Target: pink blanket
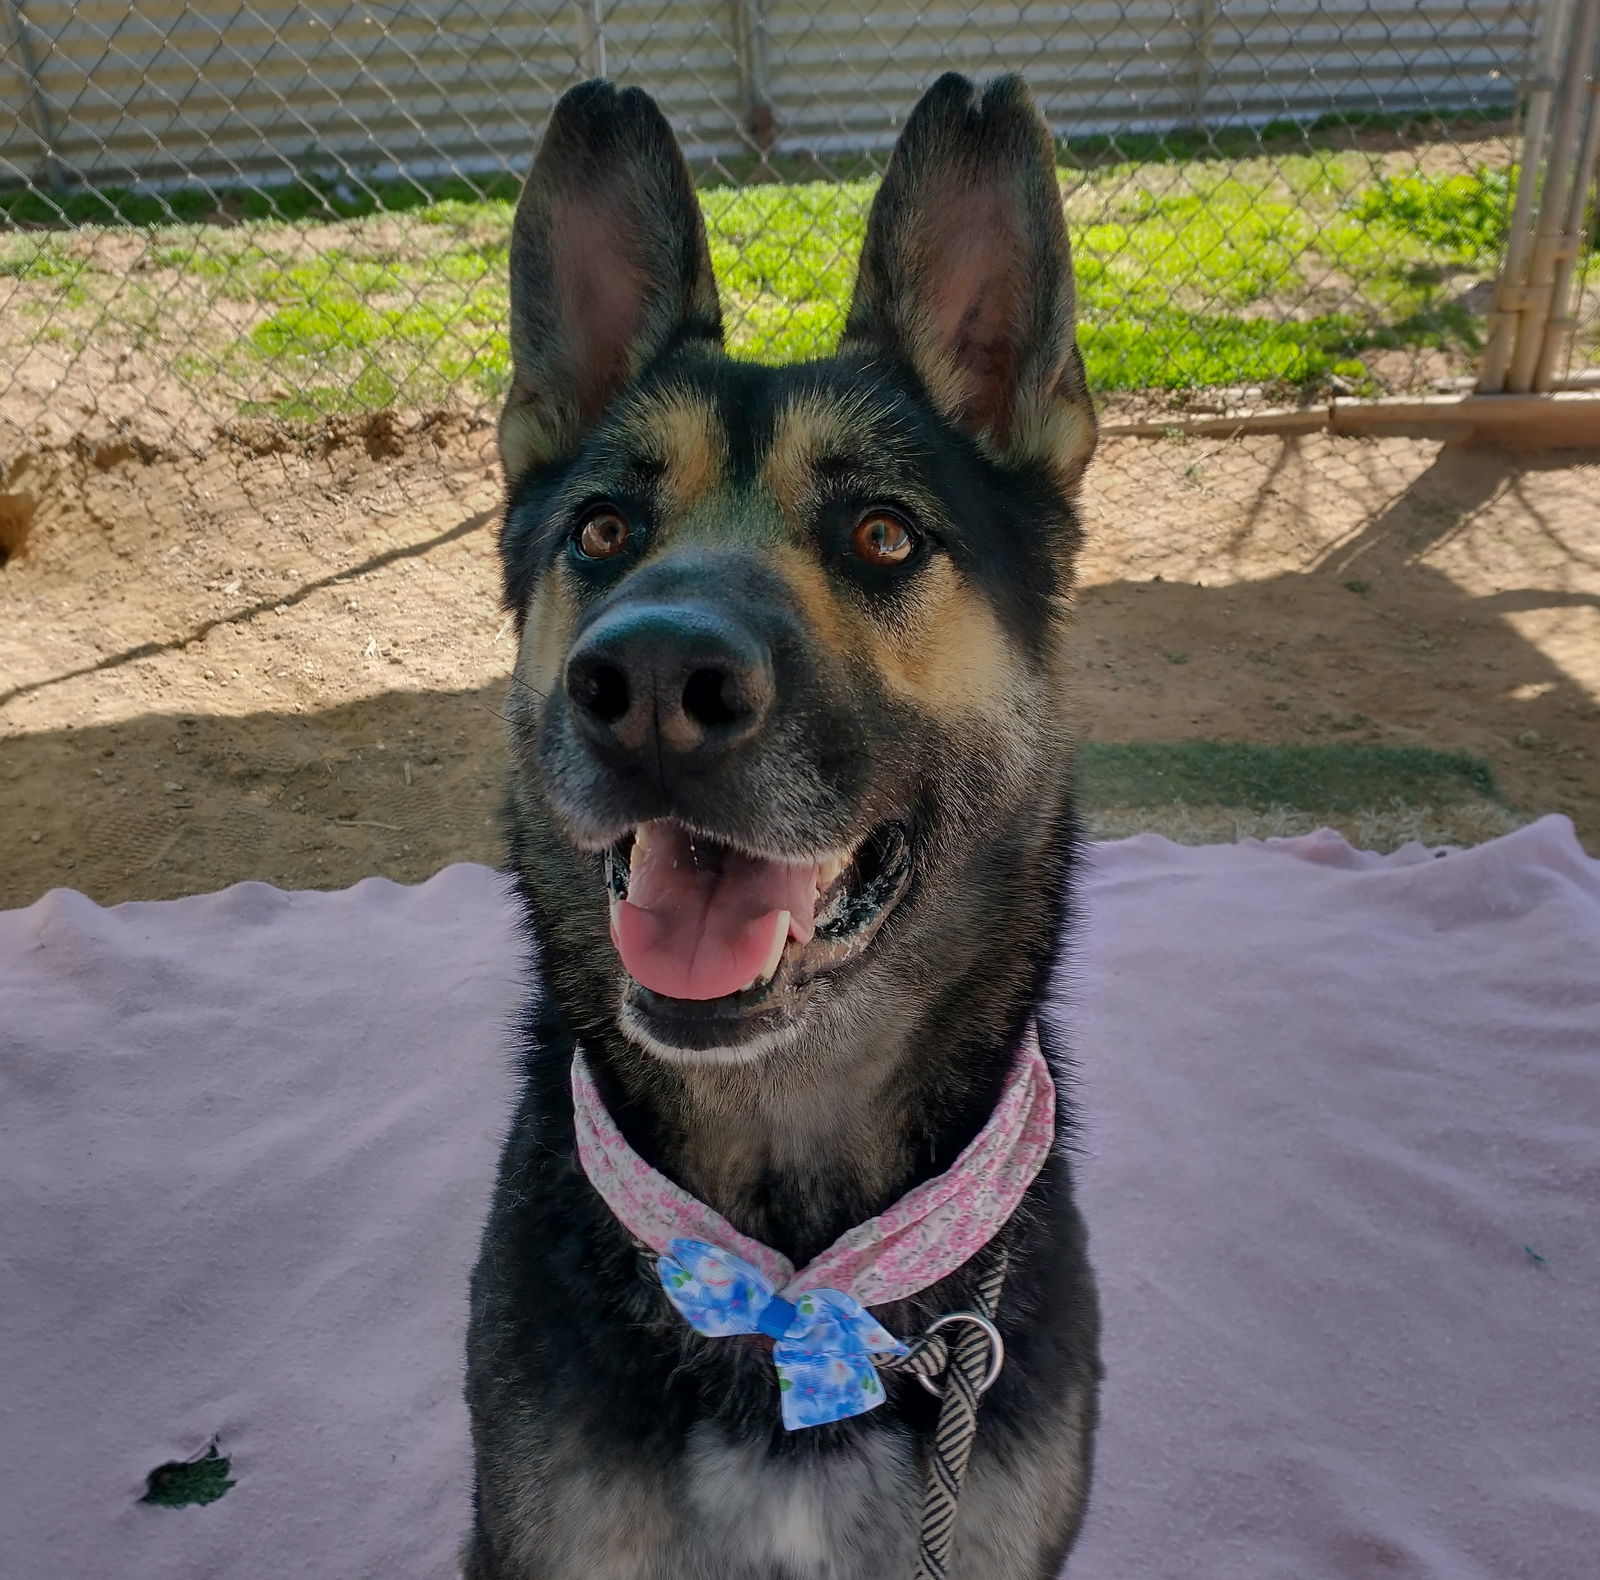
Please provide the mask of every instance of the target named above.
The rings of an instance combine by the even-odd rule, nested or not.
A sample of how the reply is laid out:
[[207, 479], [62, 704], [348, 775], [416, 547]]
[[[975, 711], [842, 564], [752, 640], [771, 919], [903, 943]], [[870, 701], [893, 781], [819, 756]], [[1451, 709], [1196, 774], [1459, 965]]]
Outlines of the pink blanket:
[[[1188, 850], [1150, 835], [1093, 851], [1084, 937], [1067, 993], [1082, 1067], [1082, 1184], [1105, 1298], [1108, 1377], [1096, 1491], [1072, 1580], [1319, 1580], [1323, 1577], [1594, 1580], [1600, 1551], [1600, 866], [1582, 854], [1565, 819], [1550, 819], [1467, 853], [1360, 855], [1333, 836]], [[458, 1396], [464, 1288], [509, 1095], [507, 1019], [518, 992], [518, 959], [499, 879], [460, 865], [411, 890], [373, 879], [340, 894], [284, 893], [254, 883], [195, 899], [103, 909], [69, 891], [0, 917], [0, 1571], [19, 1580], [446, 1580], [464, 1518], [464, 1412]], [[154, 1466], [200, 1454], [215, 1439], [237, 1484], [214, 1504], [173, 1509], [138, 1503]]]

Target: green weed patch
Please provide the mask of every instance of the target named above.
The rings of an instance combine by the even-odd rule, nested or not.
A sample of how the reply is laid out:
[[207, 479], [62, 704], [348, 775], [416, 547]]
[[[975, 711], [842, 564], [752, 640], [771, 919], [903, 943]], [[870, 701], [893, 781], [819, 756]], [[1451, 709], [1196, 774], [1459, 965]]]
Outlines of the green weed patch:
[[1197, 806], [1216, 805], [1258, 809], [1284, 807], [1313, 812], [1347, 812], [1394, 803], [1423, 807], [1499, 798], [1489, 764], [1472, 756], [1401, 747], [1267, 745], [1199, 740], [1167, 743], [1089, 743], [1079, 750], [1077, 764], [1079, 792], [1087, 809], [1180, 804]]

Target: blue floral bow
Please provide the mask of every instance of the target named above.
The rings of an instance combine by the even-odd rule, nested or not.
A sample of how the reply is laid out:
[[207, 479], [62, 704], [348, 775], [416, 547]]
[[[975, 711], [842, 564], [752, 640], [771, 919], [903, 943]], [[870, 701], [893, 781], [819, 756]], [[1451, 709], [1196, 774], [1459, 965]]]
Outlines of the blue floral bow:
[[884, 1391], [871, 1357], [875, 1353], [906, 1355], [908, 1347], [888, 1332], [852, 1296], [833, 1289], [806, 1290], [792, 1302], [777, 1293], [770, 1282], [749, 1262], [708, 1243], [675, 1238], [657, 1264], [662, 1285], [670, 1300], [697, 1331], [710, 1337], [764, 1334], [775, 1340], [773, 1356], [779, 1382], [783, 1424], [789, 1430], [835, 1421], [873, 1409], [884, 1400]]

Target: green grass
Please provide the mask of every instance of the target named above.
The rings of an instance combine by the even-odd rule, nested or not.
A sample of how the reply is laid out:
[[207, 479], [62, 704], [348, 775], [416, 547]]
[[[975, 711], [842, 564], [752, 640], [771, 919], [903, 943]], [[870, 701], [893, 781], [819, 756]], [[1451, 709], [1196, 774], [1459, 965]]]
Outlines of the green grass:
[[1082, 168], [1108, 163], [1183, 163], [1206, 158], [1244, 160], [1264, 152], [1274, 155], [1337, 150], [1348, 145], [1351, 133], [1393, 133], [1400, 139], [1423, 143], [1472, 137], [1476, 128], [1507, 120], [1505, 110], [1471, 107], [1395, 112], [1347, 110], [1322, 114], [1304, 122], [1284, 117], [1259, 126], [1177, 128], [1155, 132], [1125, 132], [1085, 135], [1062, 142], [1062, 164]]
[[[1159, 192], [1142, 185], [1135, 166], [1104, 167], [1072, 199], [1074, 213], [1097, 212], [1094, 222], [1073, 227], [1082, 341], [1093, 385], [1108, 390], [1277, 382], [1306, 386], [1332, 374], [1363, 380], [1362, 351], [1398, 346], [1476, 348], [1476, 324], [1470, 315], [1444, 298], [1442, 284], [1449, 271], [1489, 265], [1502, 230], [1509, 177], [1495, 172], [1361, 185], [1357, 160], [1290, 156], [1256, 162], [1244, 177], [1223, 166], [1201, 166]], [[715, 265], [734, 319], [736, 352], [765, 359], [794, 360], [826, 354], [837, 340], [874, 184], [865, 181], [712, 191], [703, 195]], [[1337, 273], [1349, 306], [1286, 321], [1263, 308], [1305, 294], [1308, 272]], [[1432, 228], [1412, 229], [1419, 210]]]
[[358, 175], [354, 180], [338, 180], [303, 172], [287, 183], [264, 187], [192, 184], [159, 194], [121, 188], [51, 192], [29, 187], [0, 192], [0, 218], [15, 224], [42, 227], [109, 225], [156, 227], [246, 220], [290, 223], [367, 217], [385, 213], [409, 213], [452, 201], [472, 205], [494, 201], [515, 202], [521, 179], [505, 174], [480, 178], [374, 179]]
[[858, 181], [714, 190], [701, 194], [712, 254], [728, 317], [735, 327], [730, 342], [736, 354], [761, 360], [793, 361], [829, 354], [836, 343], [848, 304], [874, 182]]
[[29, 236], [9, 243], [0, 243], [0, 278], [31, 280], [72, 278], [83, 265], [73, 260], [59, 241], [53, 238]]
[[[508, 378], [505, 269], [514, 182], [363, 182], [336, 187], [309, 176], [273, 192], [188, 190], [165, 195], [20, 193], [0, 198], [14, 220], [57, 228], [0, 234], [0, 274], [28, 292], [21, 310], [38, 324], [54, 304], [102, 309], [110, 333], [148, 345], [170, 338], [176, 367], [198, 390], [219, 384], [243, 410], [287, 417], [501, 394]], [[1364, 157], [1317, 145], [1352, 122], [1323, 127], [1286, 126], [1271, 134], [1199, 134], [1186, 162], [1154, 158], [1138, 137], [1064, 147], [1062, 175], [1076, 254], [1082, 341], [1092, 383], [1103, 391], [1257, 384], [1312, 390], [1334, 375], [1368, 388], [1365, 354], [1391, 347], [1475, 349], [1478, 322], [1457, 300], [1461, 280], [1491, 275], [1513, 189], [1508, 170], [1374, 178]], [[721, 171], [701, 193], [735, 355], [787, 362], [828, 354], [840, 332], [875, 178], [723, 186]], [[133, 274], [97, 265], [89, 245], [96, 233], [59, 228], [63, 213], [74, 226], [122, 222], [147, 226], [146, 268]], [[207, 301], [246, 303], [254, 316], [230, 337], [208, 324]], [[1184, 136], [1167, 136], [1159, 147], [1172, 155]], [[191, 319], [174, 317], [187, 297]]]
[[1086, 744], [1078, 754], [1078, 784], [1083, 803], [1090, 809], [1181, 804], [1266, 809], [1283, 806], [1313, 812], [1349, 812], [1396, 802], [1419, 807], [1442, 806], [1474, 799], [1499, 800], [1490, 766], [1478, 758], [1423, 749], [1376, 746], [1274, 746], [1201, 740], [1175, 743]]
[[1349, 206], [1350, 224], [1361, 227], [1385, 246], [1398, 247], [1414, 257], [1463, 269], [1494, 263], [1505, 242], [1509, 210], [1516, 194], [1514, 171], [1480, 169], [1472, 173], [1425, 178], [1420, 176], [1381, 177]]

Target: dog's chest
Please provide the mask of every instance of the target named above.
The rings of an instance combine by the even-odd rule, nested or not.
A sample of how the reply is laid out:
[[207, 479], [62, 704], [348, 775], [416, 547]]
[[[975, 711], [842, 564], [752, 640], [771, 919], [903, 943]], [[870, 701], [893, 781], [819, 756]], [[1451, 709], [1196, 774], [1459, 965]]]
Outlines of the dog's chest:
[[707, 1576], [722, 1580], [781, 1574], [787, 1580], [849, 1580], [890, 1573], [908, 1550], [918, 1488], [910, 1446], [884, 1433], [872, 1433], [837, 1451], [797, 1460], [777, 1461], [758, 1445], [732, 1442], [713, 1428], [702, 1428], [692, 1435], [685, 1458], [685, 1501]]

